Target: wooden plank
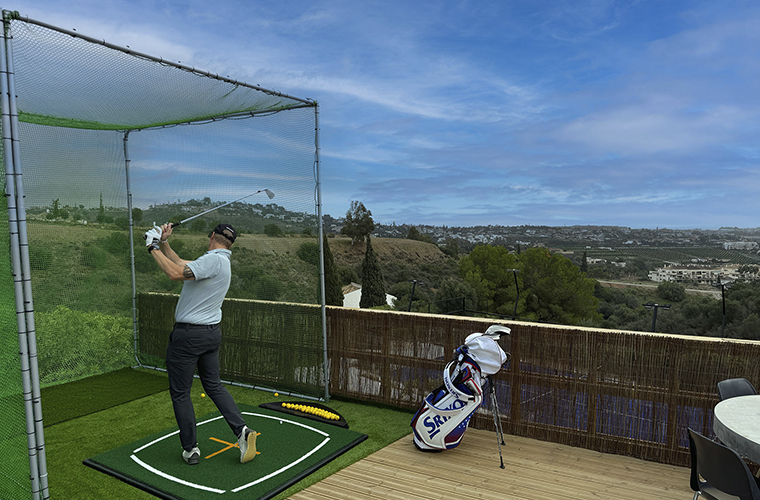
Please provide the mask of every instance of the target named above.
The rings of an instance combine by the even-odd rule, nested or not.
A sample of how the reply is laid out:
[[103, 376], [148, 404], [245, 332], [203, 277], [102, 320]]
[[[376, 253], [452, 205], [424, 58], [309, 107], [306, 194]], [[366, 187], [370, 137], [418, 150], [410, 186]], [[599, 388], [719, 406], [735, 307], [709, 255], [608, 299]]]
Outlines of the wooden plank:
[[387, 500], [404, 499], [441, 500], [453, 498], [489, 500], [508, 498], [518, 500], [597, 500], [602, 497], [622, 500], [690, 498], [689, 469], [541, 441], [507, 435], [502, 449], [505, 469], [500, 469], [497, 443], [494, 432], [469, 429], [460, 446], [453, 450], [437, 453], [422, 453], [414, 448], [410, 435], [290, 497], [299, 500], [350, 499]]

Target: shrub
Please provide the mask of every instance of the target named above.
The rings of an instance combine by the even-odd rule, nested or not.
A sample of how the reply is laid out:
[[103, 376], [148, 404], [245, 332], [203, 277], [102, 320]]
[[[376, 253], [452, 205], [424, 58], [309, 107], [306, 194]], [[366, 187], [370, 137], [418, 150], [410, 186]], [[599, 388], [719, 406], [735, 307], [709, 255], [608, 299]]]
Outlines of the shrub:
[[[127, 232], [117, 231], [111, 233], [108, 237], [98, 239], [95, 244], [112, 255], [129, 255], [129, 235]], [[135, 240], [139, 237], [135, 234]], [[139, 236], [141, 239], [142, 235]]]
[[41, 246], [29, 246], [29, 252], [30, 266], [32, 270], [42, 271], [43, 270], [48, 270], [52, 264], [53, 260], [53, 252], [50, 248]]
[[196, 232], [205, 232], [207, 227], [207, 224], [205, 220], [198, 218], [200, 219], [195, 219], [191, 225], [191, 231]]
[[311, 242], [304, 243], [297, 249], [296, 254], [299, 258], [305, 262], [317, 266], [319, 265], [319, 247], [318, 243]]
[[359, 275], [356, 269], [350, 267], [344, 266], [337, 266], [337, 272], [339, 281], [342, 285], [346, 285], [352, 283], [359, 283]]
[[130, 317], [114, 316], [96, 312], [75, 311], [59, 305], [54, 311], [46, 313], [40, 312], [35, 313], [40, 375], [44, 383], [75, 379], [127, 366], [133, 362], [132, 330]]
[[96, 246], [86, 246], [82, 249], [81, 262], [83, 265], [94, 269], [98, 269], [104, 267], [108, 259], [108, 254], [102, 249]]
[[275, 224], [266, 224], [264, 227], [264, 234], [271, 237], [284, 237], [284, 234], [281, 228]]
[[685, 288], [683, 285], [673, 282], [664, 282], [657, 286], [657, 295], [662, 299], [673, 302], [680, 302], [684, 300], [686, 296]]
[[263, 300], [276, 301], [280, 296], [282, 292], [282, 285], [278, 279], [267, 276], [263, 276], [256, 281], [254, 285], [254, 291], [256, 299]]

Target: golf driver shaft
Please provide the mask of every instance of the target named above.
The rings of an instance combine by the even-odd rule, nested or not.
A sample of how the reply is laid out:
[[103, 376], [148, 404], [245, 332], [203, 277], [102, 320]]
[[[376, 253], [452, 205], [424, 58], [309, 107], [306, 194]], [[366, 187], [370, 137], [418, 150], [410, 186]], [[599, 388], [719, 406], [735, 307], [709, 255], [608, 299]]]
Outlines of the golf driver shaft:
[[173, 223], [171, 227], [173, 228], [177, 226], [209, 213], [223, 207], [244, 199], [259, 193], [265, 192], [270, 199], [274, 198], [274, 193], [268, 189], [263, 189], [223, 204], [208, 210], [183, 220], [178, 223]]

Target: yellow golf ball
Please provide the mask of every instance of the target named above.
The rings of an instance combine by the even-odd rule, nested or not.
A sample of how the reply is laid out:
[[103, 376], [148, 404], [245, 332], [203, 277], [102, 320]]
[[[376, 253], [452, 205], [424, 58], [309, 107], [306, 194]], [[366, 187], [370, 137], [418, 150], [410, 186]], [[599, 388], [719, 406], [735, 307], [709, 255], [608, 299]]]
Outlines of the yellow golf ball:
[[201, 393], [201, 397], [206, 397], [205, 393]]
[[278, 397], [279, 395], [276, 391], [274, 394], [275, 397]]

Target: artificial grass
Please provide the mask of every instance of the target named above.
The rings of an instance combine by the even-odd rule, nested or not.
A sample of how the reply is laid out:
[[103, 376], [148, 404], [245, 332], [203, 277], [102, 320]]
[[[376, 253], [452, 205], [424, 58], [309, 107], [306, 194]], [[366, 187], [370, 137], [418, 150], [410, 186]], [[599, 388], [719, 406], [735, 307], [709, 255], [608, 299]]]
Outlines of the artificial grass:
[[41, 397], [43, 408], [43, 423], [46, 427], [123, 404], [168, 389], [168, 381], [165, 375], [152, 371], [140, 370], [128, 368], [64, 384], [49, 387], [41, 389]]
[[[169, 396], [167, 390], [96, 412], [71, 419], [45, 429], [47, 461], [51, 497], [58, 498], [97, 499], [108, 498], [131, 499], [156, 499], [149, 494], [81, 464], [84, 459], [129, 443], [176, 425]], [[370, 436], [363, 443], [353, 448], [277, 496], [275, 500], [283, 499], [386, 446], [410, 433], [411, 412], [344, 401], [334, 400], [326, 404], [344, 417], [352, 430]], [[238, 403], [253, 406], [279, 400], [272, 393], [231, 386], [227, 388]], [[204, 415], [217, 410], [211, 401], [199, 396], [203, 389], [197, 380], [192, 391], [196, 415]], [[164, 374], [157, 372], [151, 376], [166, 379]], [[176, 450], [180, 455], [181, 448], [177, 437]], [[288, 396], [289, 401], [296, 399]]]

